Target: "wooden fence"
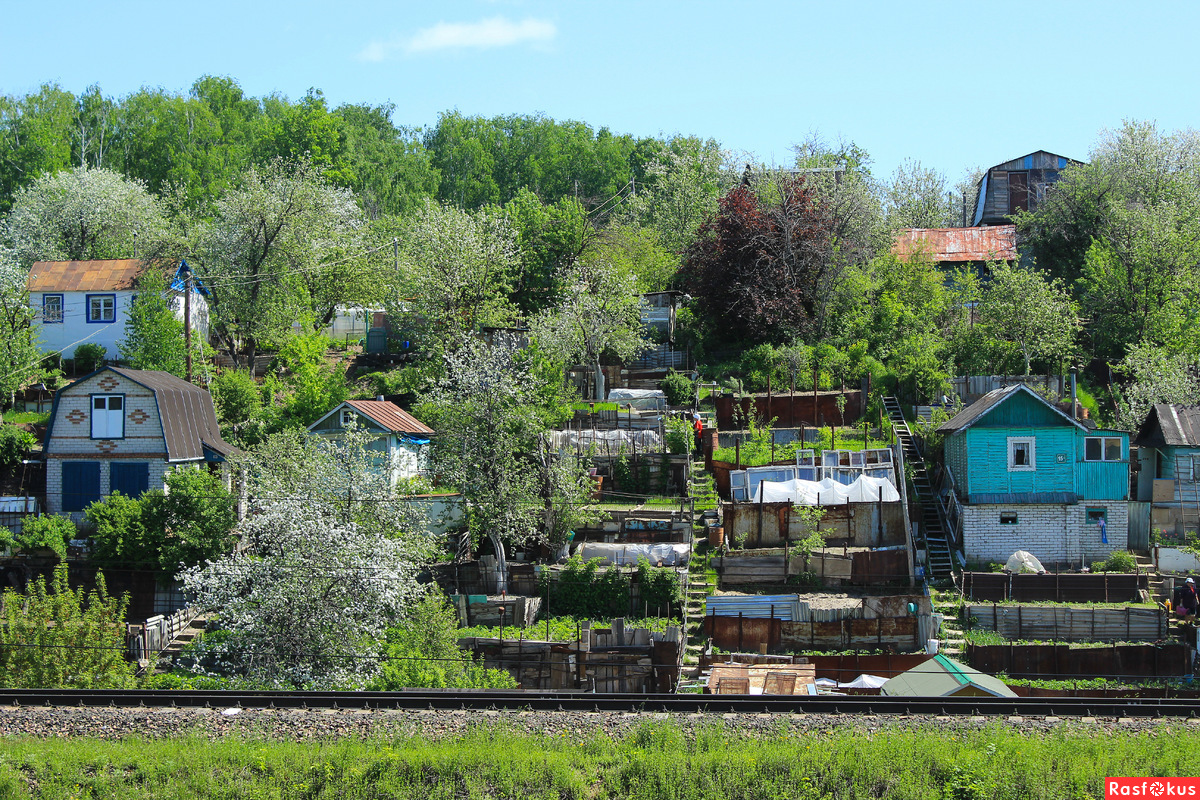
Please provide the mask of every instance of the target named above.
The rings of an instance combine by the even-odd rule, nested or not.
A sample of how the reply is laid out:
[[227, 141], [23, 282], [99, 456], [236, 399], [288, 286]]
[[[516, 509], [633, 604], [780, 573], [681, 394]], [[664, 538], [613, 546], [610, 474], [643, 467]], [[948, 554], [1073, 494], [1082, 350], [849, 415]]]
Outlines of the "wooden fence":
[[1065, 602], [1138, 602], [1141, 591], [1148, 591], [1148, 574], [1101, 573], [1095, 574], [1058, 573], [1050, 574], [1024, 574], [968, 572], [963, 574], [963, 593], [966, 598], [978, 601], [1000, 602], [1012, 600], [1025, 602], [1042, 601]]
[[147, 666], [152, 658], [162, 652], [181, 632], [185, 630], [198, 615], [198, 609], [193, 607], [185, 607], [168, 616], [158, 615], [147, 619], [144, 623], [127, 624], [127, 653], [131, 660], [135, 660], [141, 667]]
[[1077, 647], [1046, 644], [966, 645], [966, 659], [971, 666], [990, 674], [1005, 673], [1012, 678], [1097, 678], [1101, 677], [1117, 679], [1149, 677], [1177, 678], [1192, 673], [1192, 649], [1185, 644], [1174, 643], [1161, 645], [1143, 644], [1114, 645], [1107, 647]]
[[1008, 639], [1019, 640], [1025, 639], [1064, 642], [1137, 641], [1157, 641], [1167, 638], [1170, 632], [1170, 621], [1164, 608], [1106, 608], [1061, 606], [993, 605], [966, 605], [965, 612], [972, 628], [996, 631]]

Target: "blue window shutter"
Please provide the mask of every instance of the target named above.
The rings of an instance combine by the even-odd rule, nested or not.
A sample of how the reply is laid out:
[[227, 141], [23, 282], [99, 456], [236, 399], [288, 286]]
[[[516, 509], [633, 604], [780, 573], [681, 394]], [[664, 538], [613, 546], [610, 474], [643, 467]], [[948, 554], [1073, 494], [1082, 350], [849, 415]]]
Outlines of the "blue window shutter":
[[138, 498], [149, 489], [149, 463], [130, 463], [112, 462], [110, 469], [110, 491], [117, 492], [132, 498]]
[[100, 462], [64, 462], [62, 466], [62, 491], [64, 511], [82, 511], [91, 503], [100, 499]]

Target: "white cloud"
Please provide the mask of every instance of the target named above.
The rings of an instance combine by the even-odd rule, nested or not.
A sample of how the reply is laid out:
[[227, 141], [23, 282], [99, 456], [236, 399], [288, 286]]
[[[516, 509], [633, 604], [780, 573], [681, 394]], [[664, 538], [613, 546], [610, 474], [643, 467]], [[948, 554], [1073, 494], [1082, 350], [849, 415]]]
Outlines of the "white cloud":
[[367, 44], [357, 55], [360, 60], [371, 62], [382, 62], [398, 52], [416, 54], [452, 49], [483, 49], [512, 46], [524, 43], [543, 43], [553, 40], [557, 34], [556, 26], [551, 21], [529, 18], [514, 23], [502, 16], [471, 23], [451, 23], [441, 22], [431, 27], [420, 30], [410, 37], [393, 39], [388, 41], [375, 40]]

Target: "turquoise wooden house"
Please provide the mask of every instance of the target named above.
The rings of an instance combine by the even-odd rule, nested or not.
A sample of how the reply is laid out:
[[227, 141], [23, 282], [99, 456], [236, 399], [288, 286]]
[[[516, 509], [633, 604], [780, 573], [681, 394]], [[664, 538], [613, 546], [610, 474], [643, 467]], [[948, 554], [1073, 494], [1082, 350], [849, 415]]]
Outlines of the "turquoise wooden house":
[[951, 478], [951, 518], [968, 561], [1005, 561], [1016, 549], [1029, 551], [1045, 564], [1088, 564], [1128, 545], [1129, 437], [1127, 432], [1097, 429], [1072, 418], [1022, 383], [991, 391], [937, 429], [944, 435], [945, 463]]

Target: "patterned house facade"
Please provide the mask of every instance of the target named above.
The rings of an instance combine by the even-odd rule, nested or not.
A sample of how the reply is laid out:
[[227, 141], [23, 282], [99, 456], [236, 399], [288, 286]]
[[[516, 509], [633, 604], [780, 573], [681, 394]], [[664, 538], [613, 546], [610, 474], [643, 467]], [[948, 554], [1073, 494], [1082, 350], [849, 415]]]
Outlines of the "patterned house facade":
[[43, 447], [46, 464], [46, 508], [49, 513], [68, 514], [78, 521], [87, 505], [116, 491], [135, 498], [152, 488], [163, 488], [166, 471], [176, 466], [220, 463], [237, 450], [222, 440], [210, 393], [165, 372], [104, 367], [57, 392]]
[[953, 480], [954, 499], [960, 509], [961, 540], [967, 560], [1004, 562], [1016, 550], [1027, 550], [1045, 563], [1089, 564], [1128, 544], [1129, 458], [1129, 433], [1091, 428], [1066, 414], [1022, 383], [989, 392], [937, 429], [944, 435], [945, 465]]

